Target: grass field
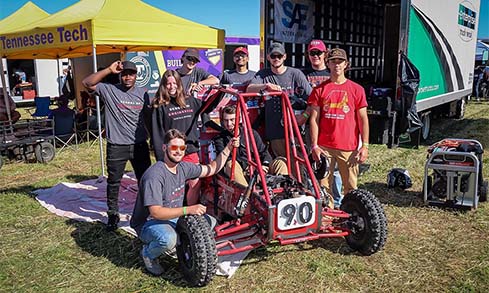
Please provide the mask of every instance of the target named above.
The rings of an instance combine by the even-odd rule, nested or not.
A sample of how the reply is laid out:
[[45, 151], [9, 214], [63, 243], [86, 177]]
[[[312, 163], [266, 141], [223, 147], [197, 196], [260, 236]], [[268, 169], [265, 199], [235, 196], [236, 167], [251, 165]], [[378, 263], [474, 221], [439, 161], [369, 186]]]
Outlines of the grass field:
[[[370, 150], [370, 171], [360, 177], [361, 187], [372, 191], [382, 202], [388, 218], [389, 233], [385, 249], [371, 256], [365, 257], [352, 252], [342, 239], [327, 239], [289, 246], [270, 245], [253, 251], [231, 279], [216, 277], [206, 288], [193, 290], [228, 292], [246, 291], [321, 292], [489, 292], [489, 204], [481, 204], [478, 210], [466, 212], [433, 208], [424, 206], [421, 197], [423, 174], [427, 145], [446, 137], [474, 138], [489, 149], [489, 103], [470, 102], [467, 108], [466, 118], [462, 120], [434, 120], [431, 140], [418, 149], [389, 149], [381, 145], [371, 145]], [[97, 177], [100, 172], [97, 147], [82, 146], [76, 151], [68, 150], [58, 154], [54, 161], [44, 164], [8, 163], [0, 171], [0, 292], [157, 292], [189, 290], [177, 268], [176, 260], [163, 260], [169, 272], [163, 277], [153, 277], [142, 272], [143, 265], [138, 255], [141, 247], [140, 241], [120, 230], [114, 233], [107, 233], [102, 224], [82, 223], [55, 216], [39, 205], [30, 192], [39, 188], [48, 188], [62, 181], [75, 182]], [[386, 188], [386, 175], [393, 166], [409, 169], [414, 186], [406, 191]], [[489, 178], [489, 156], [487, 150], [484, 156], [484, 178]]]

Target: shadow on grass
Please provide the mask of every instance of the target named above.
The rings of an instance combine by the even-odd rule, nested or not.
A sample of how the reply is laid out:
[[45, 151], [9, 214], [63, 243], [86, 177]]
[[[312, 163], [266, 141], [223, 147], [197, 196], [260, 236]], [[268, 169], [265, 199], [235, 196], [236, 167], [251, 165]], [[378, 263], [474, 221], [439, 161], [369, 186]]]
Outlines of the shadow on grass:
[[392, 205], [400, 207], [411, 207], [416, 206], [423, 207], [424, 205], [422, 195], [420, 192], [416, 192], [408, 190], [403, 190], [399, 188], [388, 188], [386, 183], [376, 182], [369, 182], [359, 186], [359, 188], [367, 190], [371, 192], [378, 198], [381, 203], [386, 204]]
[[[144, 265], [140, 256], [140, 252], [142, 247], [142, 242], [137, 238], [120, 229], [114, 232], [107, 232], [105, 229], [105, 224], [98, 222], [81, 222], [71, 219], [66, 221], [67, 225], [70, 225], [76, 228], [71, 235], [79, 247], [85, 251], [96, 257], [102, 257], [106, 258], [114, 264], [119, 267], [131, 269], [139, 269], [144, 271]], [[178, 268], [178, 261], [169, 257], [163, 258], [160, 258], [161, 265], [165, 268], [165, 275], [156, 278], [162, 278], [170, 282], [175, 286], [188, 287], [188, 286]], [[148, 274], [149, 278], [153, 276]]]
[[69, 174], [71, 175], [67, 175], [66, 178], [67, 179], [74, 182], [78, 183], [84, 181], [93, 179], [97, 179], [98, 177], [99, 176], [91, 175], [85, 175]]
[[31, 193], [35, 190], [40, 189], [50, 188], [52, 186], [41, 186], [25, 185], [21, 185], [23, 186], [18, 186], [0, 190], [0, 193], [11, 193], [24, 194], [32, 198], [36, 198], [36, 194]]

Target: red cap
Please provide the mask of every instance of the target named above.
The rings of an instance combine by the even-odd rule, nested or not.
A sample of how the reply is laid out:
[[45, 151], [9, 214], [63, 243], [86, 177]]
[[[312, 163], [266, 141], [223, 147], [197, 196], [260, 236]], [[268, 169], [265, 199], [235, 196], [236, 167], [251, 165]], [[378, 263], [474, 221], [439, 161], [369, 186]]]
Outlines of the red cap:
[[248, 56], [248, 51], [246, 47], [241, 46], [239, 47], [238, 47], [234, 50], [233, 55], [234, 55], [241, 52], [242, 53], [243, 53]]
[[318, 50], [324, 52], [328, 51], [327, 50], [325, 45], [323, 41], [319, 40], [313, 40], [309, 43], [307, 51], [309, 51], [308, 52], [312, 50]]

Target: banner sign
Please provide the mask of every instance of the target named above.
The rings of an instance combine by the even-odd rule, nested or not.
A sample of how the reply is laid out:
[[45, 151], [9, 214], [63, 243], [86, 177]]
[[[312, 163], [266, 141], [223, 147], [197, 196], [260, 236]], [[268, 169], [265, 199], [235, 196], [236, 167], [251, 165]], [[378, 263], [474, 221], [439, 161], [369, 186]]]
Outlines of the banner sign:
[[36, 29], [30, 31], [3, 35], [0, 35], [0, 52], [9, 53], [23, 51], [30, 51], [42, 48], [75, 47], [82, 45], [91, 44], [92, 41], [90, 21], [87, 22], [56, 27]]
[[[165, 51], [128, 52], [126, 55], [126, 59], [135, 63], [138, 70], [136, 81], [136, 86], [145, 88], [148, 92], [149, 95], [152, 99], [158, 88], [161, 77], [167, 69], [172, 69], [174, 70], [182, 66], [181, 57], [185, 50], [163, 50]], [[220, 49], [201, 49], [199, 52], [201, 61], [197, 65], [197, 67], [201, 68], [218, 78], [222, 73], [223, 69], [223, 51]]]
[[313, 13], [314, 7], [314, 2], [310, 0], [274, 0], [274, 24], [275, 30], [274, 39], [277, 41], [295, 43], [307, 43], [313, 38], [314, 28], [314, 17]]

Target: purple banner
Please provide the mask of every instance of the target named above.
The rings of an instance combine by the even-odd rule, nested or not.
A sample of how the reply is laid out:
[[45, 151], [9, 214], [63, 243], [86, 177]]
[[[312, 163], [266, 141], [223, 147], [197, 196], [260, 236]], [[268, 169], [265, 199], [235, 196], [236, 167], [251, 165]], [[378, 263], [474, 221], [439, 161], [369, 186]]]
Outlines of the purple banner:
[[[211, 74], [217, 77], [221, 75], [223, 70], [223, 51], [220, 49], [199, 49], [200, 57], [200, 61], [196, 66], [205, 70]], [[185, 50], [166, 50], [162, 51], [165, 64], [167, 69], [176, 69], [182, 66], [181, 57]]]
[[225, 43], [231, 45], [258, 45], [260, 44], [260, 40], [259, 38], [245, 37], [225, 37]]

